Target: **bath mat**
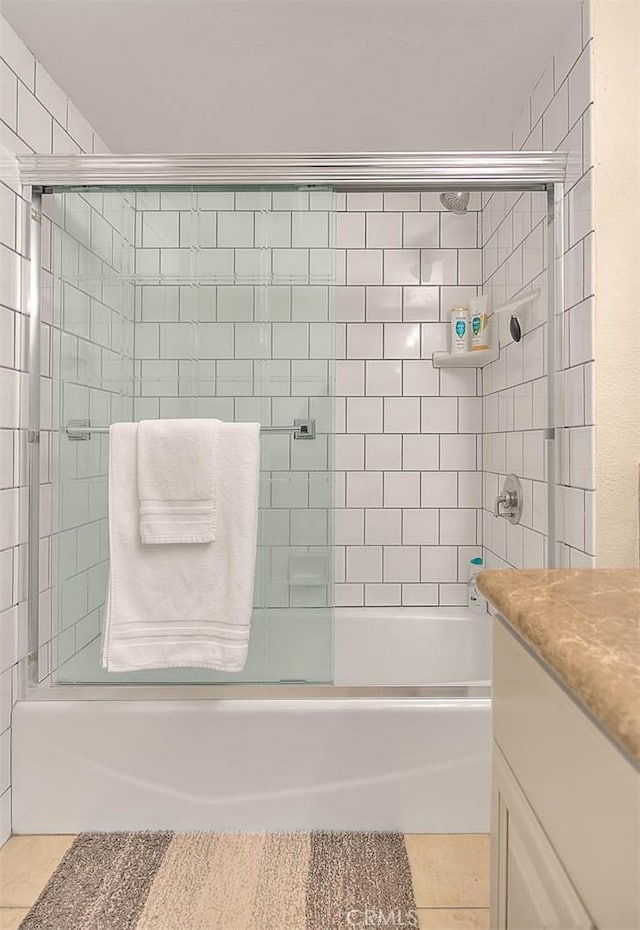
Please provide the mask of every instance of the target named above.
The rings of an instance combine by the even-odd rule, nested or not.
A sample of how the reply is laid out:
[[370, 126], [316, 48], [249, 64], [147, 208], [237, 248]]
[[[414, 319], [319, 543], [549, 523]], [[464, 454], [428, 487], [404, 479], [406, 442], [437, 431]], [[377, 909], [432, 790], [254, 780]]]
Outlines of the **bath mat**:
[[377, 926], [417, 926], [409, 864], [402, 833], [330, 832], [254, 834], [141, 832], [110, 834], [82, 834], [76, 839], [22, 924], [19, 930], [325, 930]]

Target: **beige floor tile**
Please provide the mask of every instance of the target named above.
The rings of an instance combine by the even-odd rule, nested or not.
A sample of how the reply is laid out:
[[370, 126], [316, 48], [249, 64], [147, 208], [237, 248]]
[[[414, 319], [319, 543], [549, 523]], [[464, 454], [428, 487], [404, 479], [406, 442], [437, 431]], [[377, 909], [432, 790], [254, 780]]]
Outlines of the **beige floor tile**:
[[0, 930], [17, 930], [21, 922], [28, 913], [28, 909], [18, 908], [0, 908]]
[[419, 930], [489, 930], [489, 909], [458, 909], [436, 908], [434, 909], [418, 909]]
[[415, 901], [418, 908], [487, 908], [489, 904], [489, 837], [483, 834], [473, 835], [423, 835], [409, 834], [405, 839], [412, 876]]
[[69, 835], [49, 835], [47, 836], [15, 836], [10, 838], [0, 851], [0, 908], [30, 908], [46, 884], [51, 875], [76, 837]]

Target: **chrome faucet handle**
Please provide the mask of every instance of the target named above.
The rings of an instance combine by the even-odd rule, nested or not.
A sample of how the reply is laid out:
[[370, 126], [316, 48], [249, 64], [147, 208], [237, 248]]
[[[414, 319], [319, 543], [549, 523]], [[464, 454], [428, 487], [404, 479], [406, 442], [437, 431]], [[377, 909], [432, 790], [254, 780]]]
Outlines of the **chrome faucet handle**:
[[501, 516], [500, 507], [503, 506], [506, 508], [508, 501], [508, 495], [503, 492], [496, 497], [494, 506], [493, 515], [494, 518], [497, 518]]
[[516, 475], [511, 474], [506, 476], [503, 488], [496, 498], [493, 513], [494, 518], [501, 517], [513, 524], [519, 523], [522, 515], [523, 497], [522, 487]]

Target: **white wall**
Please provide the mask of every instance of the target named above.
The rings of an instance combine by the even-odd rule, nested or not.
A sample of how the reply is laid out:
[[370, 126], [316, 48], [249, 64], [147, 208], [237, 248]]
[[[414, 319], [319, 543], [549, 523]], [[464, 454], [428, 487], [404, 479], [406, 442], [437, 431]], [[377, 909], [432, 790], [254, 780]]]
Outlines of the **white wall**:
[[595, 256], [596, 318], [595, 336], [597, 441], [596, 446], [598, 564], [602, 567], [638, 567], [638, 484], [640, 464], [640, 175], [640, 6], [635, 0], [612, 3], [598, 0], [593, 4], [594, 68], [595, 186], [595, 221], [597, 228]]
[[[26, 245], [21, 236], [22, 211], [26, 208], [18, 188], [0, 178], [0, 844], [10, 832], [10, 726], [12, 707], [21, 691], [17, 663], [26, 656], [26, 531], [27, 509], [26, 472], [26, 343], [27, 321], [22, 310], [22, 283], [28, 273]], [[104, 145], [80, 112], [53, 81], [2, 17], [0, 21], [0, 147], [12, 154], [61, 154], [105, 151]], [[43, 327], [43, 408], [42, 469], [45, 481], [42, 490], [41, 595], [44, 618], [51, 617], [51, 602], [53, 501], [51, 491], [51, 402], [52, 344], [50, 328], [46, 323]], [[43, 308], [47, 323], [51, 323], [50, 308]]]

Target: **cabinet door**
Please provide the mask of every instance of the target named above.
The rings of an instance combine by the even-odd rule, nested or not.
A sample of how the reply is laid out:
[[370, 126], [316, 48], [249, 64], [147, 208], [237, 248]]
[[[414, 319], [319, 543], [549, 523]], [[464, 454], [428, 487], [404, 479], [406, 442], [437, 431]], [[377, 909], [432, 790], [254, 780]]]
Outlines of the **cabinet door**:
[[492, 930], [591, 930], [593, 924], [561, 863], [499, 749], [494, 742], [492, 837], [492, 891], [491, 914]]

